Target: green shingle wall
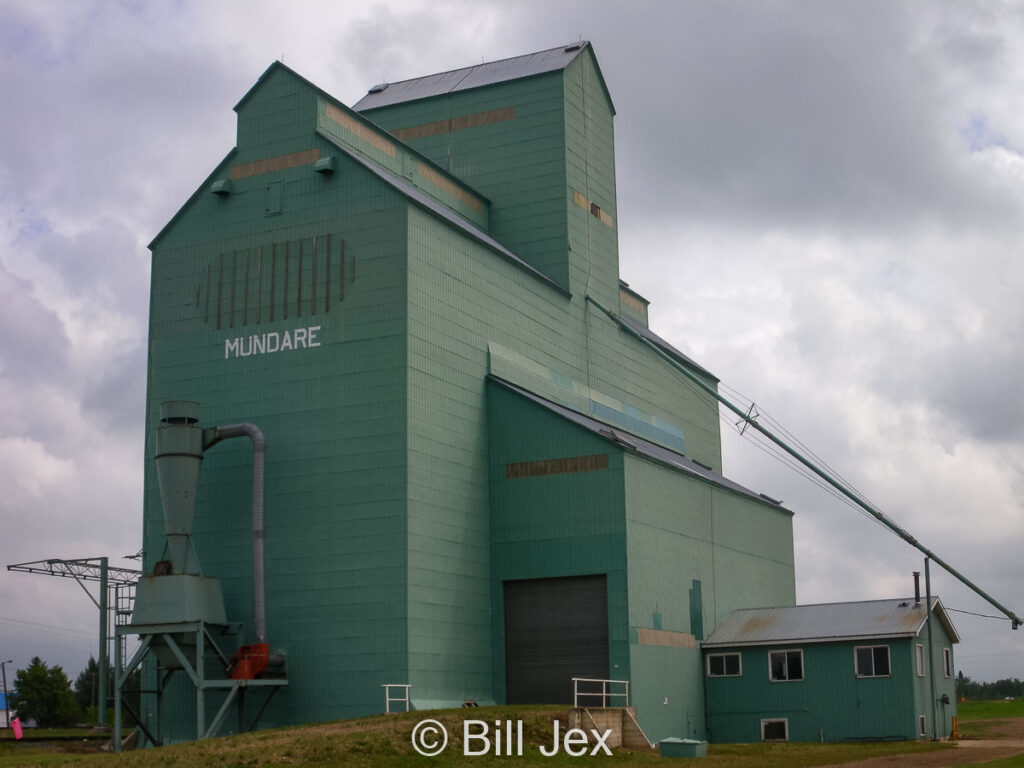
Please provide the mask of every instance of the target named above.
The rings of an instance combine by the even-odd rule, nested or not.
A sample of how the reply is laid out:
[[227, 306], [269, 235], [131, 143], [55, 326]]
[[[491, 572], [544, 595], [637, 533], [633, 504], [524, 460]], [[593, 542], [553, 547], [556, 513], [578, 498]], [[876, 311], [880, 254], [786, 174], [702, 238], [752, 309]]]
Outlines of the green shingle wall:
[[[406, 202], [356, 164], [343, 159], [333, 177], [325, 177], [304, 166], [237, 180], [229, 198], [200, 194], [155, 244], [153, 258], [147, 432], [157, 425], [160, 402], [170, 398], [199, 400], [203, 426], [250, 420], [260, 426], [267, 437], [266, 506], [268, 642], [289, 655], [290, 686], [272, 701], [263, 724], [309, 721], [380, 710], [382, 682], [404, 682], [407, 676], [406, 478]], [[194, 541], [205, 573], [221, 580], [229, 620], [244, 622], [251, 642], [251, 448], [246, 440], [231, 440], [207, 451], [200, 479]], [[312, 264], [307, 251], [304, 269], [305, 300], [300, 311], [298, 261], [292, 251], [287, 321], [279, 308], [269, 322], [269, 280], [263, 279], [261, 322], [243, 326], [241, 308], [217, 330], [212, 318], [203, 320], [206, 267], [223, 253], [262, 247], [268, 269], [270, 244], [332, 234], [334, 292], [328, 312], [322, 299], [314, 316], [310, 299]], [[240, 110], [240, 136], [264, 137], [259, 149], [239, 148], [237, 163], [295, 151], [297, 147], [327, 145], [310, 131], [316, 101], [300, 92], [283, 98], [273, 77]], [[225, 359], [225, 338], [320, 325], [318, 348]], [[163, 540], [159, 497], [152, 462], [153, 436], [147, 433], [144, 568], [158, 560]], [[192, 696], [180, 696], [168, 722], [179, 738], [193, 733]], [[265, 185], [273, 180], [284, 183], [283, 213], [264, 216]], [[295, 110], [306, 105], [305, 136], [278, 142], [271, 137], [290, 133]], [[340, 241], [345, 240], [344, 300], [340, 300]], [[283, 299], [283, 265], [278, 261], [277, 304]], [[250, 272], [250, 303], [259, 293], [254, 272]]]
[[630, 651], [637, 715], [651, 738], [684, 737], [706, 738], [700, 649], [641, 645], [636, 642], [637, 629], [646, 628], [693, 634], [689, 594], [694, 578], [701, 582], [704, 627], [711, 629], [736, 608], [795, 603], [791, 513], [629, 454], [625, 462], [625, 488], [631, 635], [634, 639]]
[[561, 71], [366, 111], [366, 116], [390, 131], [511, 107], [516, 111], [513, 119], [408, 140], [409, 144], [492, 201], [490, 234], [530, 264], [575, 293], [591, 293], [607, 306], [618, 306], [617, 231], [573, 203], [573, 189], [585, 195], [616, 218], [612, 112], [599, 79], [590, 49]]
[[[623, 471], [622, 450], [496, 384], [488, 385], [488, 415], [491, 433], [490, 474], [491, 580], [495, 696], [502, 701], [505, 687], [503, 583], [509, 580], [607, 574], [610, 668], [613, 679], [629, 679], [628, 620]], [[505, 478], [506, 463], [598, 455], [608, 455], [608, 469], [537, 477]]]

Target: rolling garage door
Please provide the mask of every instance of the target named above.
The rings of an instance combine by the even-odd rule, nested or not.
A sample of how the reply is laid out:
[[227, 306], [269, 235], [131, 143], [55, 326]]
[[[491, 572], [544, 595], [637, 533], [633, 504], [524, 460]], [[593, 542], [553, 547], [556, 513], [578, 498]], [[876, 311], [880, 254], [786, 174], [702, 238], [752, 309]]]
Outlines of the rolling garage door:
[[608, 617], [606, 575], [506, 581], [504, 589], [507, 701], [511, 704], [572, 704], [572, 677], [605, 679], [609, 677]]

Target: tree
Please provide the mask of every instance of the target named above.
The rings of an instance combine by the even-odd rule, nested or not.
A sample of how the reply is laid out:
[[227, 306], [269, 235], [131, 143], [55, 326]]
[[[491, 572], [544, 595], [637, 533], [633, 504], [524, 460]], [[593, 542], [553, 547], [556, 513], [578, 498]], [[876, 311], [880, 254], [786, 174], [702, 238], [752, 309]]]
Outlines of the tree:
[[48, 727], [68, 725], [77, 722], [81, 716], [80, 708], [71, 687], [71, 683], [60, 666], [49, 667], [38, 657], [34, 657], [27, 668], [17, 672], [15, 683], [16, 694], [11, 696], [11, 704], [22, 720], [35, 720], [40, 727]]
[[[73, 688], [81, 711], [85, 713], [87, 721], [95, 721], [99, 706], [98, 699], [100, 673], [98, 664], [94, 657], [90, 656], [87, 667], [77, 675]], [[141, 667], [137, 667], [123, 684], [122, 699], [135, 713], [141, 710]], [[108, 670], [107, 687], [107, 711], [105, 720], [108, 724], [112, 722], [112, 709], [115, 692], [115, 676], [113, 666]], [[134, 724], [134, 718], [126, 710], [123, 715], [125, 723]]]
[[[98, 664], [94, 657], [90, 656], [87, 666], [77, 677], [74, 684], [74, 691], [80, 708], [83, 712], [91, 707], [98, 706], [97, 702], [99, 682], [99, 671]], [[109, 684], [107, 692], [112, 692], [113, 688]]]

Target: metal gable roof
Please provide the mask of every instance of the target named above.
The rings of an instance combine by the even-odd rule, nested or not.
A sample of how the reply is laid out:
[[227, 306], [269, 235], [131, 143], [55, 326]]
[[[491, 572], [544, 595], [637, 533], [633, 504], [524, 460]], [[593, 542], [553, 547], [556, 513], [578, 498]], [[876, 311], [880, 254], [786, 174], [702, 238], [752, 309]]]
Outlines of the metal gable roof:
[[794, 514], [778, 502], [744, 487], [715, 472], [707, 466], [676, 452], [621, 429], [610, 425], [548, 400], [491, 374], [489, 380], [516, 393], [603, 438], [615, 443], [626, 450], [654, 460], [684, 474], [693, 475], [720, 487], [735, 492], [790, 515]]
[[590, 45], [587, 41], [538, 52], [413, 79], [375, 86], [352, 108], [361, 111], [416, 100], [562, 70]]
[[[923, 603], [915, 605], [913, 598], [734, 610], [708, 637], [702, 644], [704, 648], [826, 642], [916, 636], [924, 626], [926, 616]], [[954, 644], [960, 641], [938, 598], [932, 597], [932, 609]]]

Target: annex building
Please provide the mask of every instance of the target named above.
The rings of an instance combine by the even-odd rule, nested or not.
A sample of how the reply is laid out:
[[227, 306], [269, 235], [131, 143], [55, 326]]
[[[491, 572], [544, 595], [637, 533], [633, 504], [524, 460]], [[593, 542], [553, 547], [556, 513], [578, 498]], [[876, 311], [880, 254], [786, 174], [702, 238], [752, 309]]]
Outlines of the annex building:
[[[791, 512], [722, 475], [718, 406], [678, 372], [681, 365], [714, 388], [717, 378], [648, 328], [648, 302], [620, 279], [612, 102], [591, 44], [583, 43], [374, 88], [349, 108], [281, 63], [272, 64], [237, 105], [237, 142], [153, 241], [149, 340], [144, 572], [158, 568], [165, 536], [153, 453], [162, 402], [196, 401], [202, 426], [253, 422], [265, 436], [265, 618], [270, 652], [286, 659], [287, 683], [267, 704], [259, 725], [284, 725], [378, 713], [384, 710], [383, 683], [408, 684], [414, 708], [496, 703], [572, 703], [572, 677], [627, 680], [640, 723], [650, 737], [706, 737], [704, 639], [735, 610], [795, 603]], [[203, 455], [191, 545], [204, 575], [219, 580], [227, 622], [240, 625], [238, 643], [253, 642], [250, 448], [236, 440]], [[196, 693], [180, 675], [166, 684], [163, 731], [168, 741], [195, 738]]]
[[960, 640], [939, 598], [931, 598], [929, 611], [920, 595], [911, 598], [737, 610], [717, 627], [703, 642], [710, 737], [715, 742], [797, 741], [882, 741], [949, 737], [957, 707], [952, 646]]

